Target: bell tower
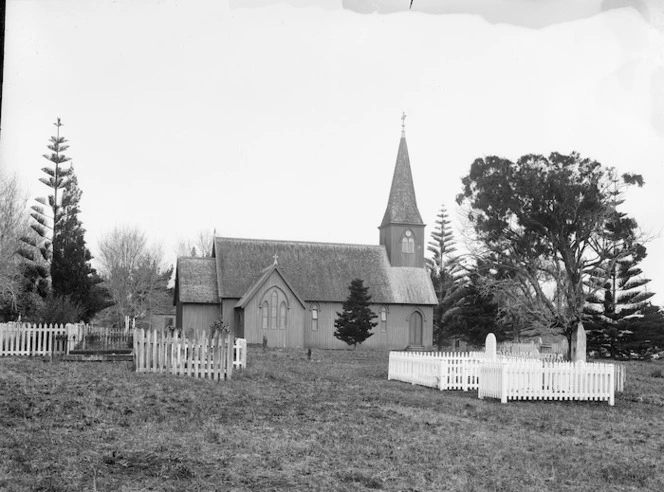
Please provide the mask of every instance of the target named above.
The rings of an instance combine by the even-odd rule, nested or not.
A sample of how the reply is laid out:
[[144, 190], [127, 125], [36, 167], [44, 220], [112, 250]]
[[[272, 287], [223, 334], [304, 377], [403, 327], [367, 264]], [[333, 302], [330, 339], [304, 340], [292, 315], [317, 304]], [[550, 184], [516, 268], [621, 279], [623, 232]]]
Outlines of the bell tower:
[[424, 225], [417, 206], [409, 158], [405, 134], [405, 112], [402, 116], [402, 130], [392, 182], [388, 203], [382, 222], [379, 228], [379, 244], [386, 247], [389, 260], [393, 267], [417, 267], [424, 268]]

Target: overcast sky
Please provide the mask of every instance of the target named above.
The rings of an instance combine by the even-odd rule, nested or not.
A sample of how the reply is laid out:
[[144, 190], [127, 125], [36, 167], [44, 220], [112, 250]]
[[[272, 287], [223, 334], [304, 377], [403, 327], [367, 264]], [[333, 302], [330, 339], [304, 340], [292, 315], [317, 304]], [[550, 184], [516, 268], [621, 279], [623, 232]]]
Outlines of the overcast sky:
[[653, 238], [643, 267], [660, 304], [664, 303], [663, 227], [664, 223], [664, 69], [662, 17], [653, 0], [569, 0], [534, 2], [527, 0], [415, 0], [411, 12], [408, 1], [217, 1], [118, 0], [114, 1], [8, 0], [0, 162], [3, 168], [18, 174], [30, 197], [45, 196], [49, 190], [38, 182], [54, 120], [61, 116], [82, 193], [82, 218], [93, 255], [100, 236], [118, 225], [138, 225], [171, 256], [178, 241], [214, 229], [222, 236], [377, 244], [379, 224], [385, 209], [401, 131], [401, 112], [407, 112], [406, 131], [419, 208], [429, 231], [442, 204], [456, 217], [455, 196], [462, 190], [460, 181], [476, 157], [494, 154], [515, 160], [522, 154], [577, 151], [621, 172], [643, 173], [647, 186], [629, 193], [624, 207]]

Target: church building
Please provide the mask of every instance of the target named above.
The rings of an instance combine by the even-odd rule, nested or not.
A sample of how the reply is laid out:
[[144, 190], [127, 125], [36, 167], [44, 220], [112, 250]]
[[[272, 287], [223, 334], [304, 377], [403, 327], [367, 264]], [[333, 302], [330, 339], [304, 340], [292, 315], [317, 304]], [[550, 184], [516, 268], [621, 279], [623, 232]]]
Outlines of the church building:
[[374, 320], [378, 323], [362, 346], [396, 349], [427, 347], [432, 345], [433, 325], [433, 309], [437, 302], [433, 286], [425, 266], [425, 227], [417, 206], [405, 134], [402, 130], [388, 203], [379, 230], [379, 245], [366, 245], [215, 237], [211, 258], [178, 257], [175, 284], [176, 326], [186, 330], [206, 330], [220, 315], [236, 337], [245, 338], [249, 344], [261, 344], [265, 336], [268, 347], [319, 348], [323, 349], [346, 348], [346, 344], [334, 338], [334, 323], [349, 293], [348, 287], [354, 278], [362, 279], [372, 298], [371, 309], [379, 316]]

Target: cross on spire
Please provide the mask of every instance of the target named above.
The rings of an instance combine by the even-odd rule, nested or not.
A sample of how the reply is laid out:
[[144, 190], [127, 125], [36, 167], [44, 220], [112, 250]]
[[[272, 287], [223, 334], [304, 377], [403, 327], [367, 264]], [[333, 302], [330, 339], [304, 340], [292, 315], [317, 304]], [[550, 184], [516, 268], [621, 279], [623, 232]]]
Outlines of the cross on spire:
[[405, 122], [406, 116], [405, 112], [402, 112], [401, 121], [402, 119], [402, 136], [405, 136]]
[[274, 261], [274, 265], [278, 265], [278, 255], [275, 253], [273, 256]]

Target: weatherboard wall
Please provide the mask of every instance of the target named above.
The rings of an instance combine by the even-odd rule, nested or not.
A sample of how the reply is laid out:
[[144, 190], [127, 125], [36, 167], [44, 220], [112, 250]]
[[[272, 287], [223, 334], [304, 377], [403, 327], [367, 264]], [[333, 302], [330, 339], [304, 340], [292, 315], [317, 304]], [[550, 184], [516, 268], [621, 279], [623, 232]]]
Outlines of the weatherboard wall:
[[198, 332], [203, 332], [209, 329], [211, 324], [220, 317], [220, 313], [219, 304], [179, 303], [176, 318], [176, 326], [183, 329], [187, 334], [192, 330]]
[[[263, 337], [267, 338], [267, 347], [279, 347], [302, 348], [304, 340], [303, 334], [304, 316], [304, 308], [291, 289], [275, 270], [258, 289], [245, 306], [243, 310], [244, 328], [244, 337], [248, 343], [263, 343]], [[263, 311], [267, 308], [263, 307], [267, 301], [269, 311], [273, 301], [273, 294], [276, 294], [276, 319], [271, 316], [275, 313], [268, 312], [267, 319], [267, 329], [263, 325]], [[285, 326], [282, 322], [281, 310], [282, 302], [286, 307]]]
[[[373, 335], [364, 342], [362, 346], [378, 348], [402, 349], [410, 345], [409, 334], [409, 321], [414, 312], [419, 312], [423, 319], [423, 335], [422, 346], [432, 346], [433, 322], [433, 307], [429, 306], [400, 305], [392, 304], [390, 305], [371, 305], [371, 309], [379, 316], [381, 307], [385, 306], [387, 310], [387, 320], [384, 332], [378, 318], [374, 319], [379, 323], [372, 331]], [[314, 303], [319, 307], [318, 314], [318, 330], [313, 330], [312, 311], [313, 303], [307, 303], [306, 317], [304, 337], [304, 346], [308, 348], [331, 349], [339, 349], [348, 348], [347, 344], [338, 340], [334, 336], [335, 328], [334, 323], [337, 318], [337, 313], [343, 311], [342, 303]]]

